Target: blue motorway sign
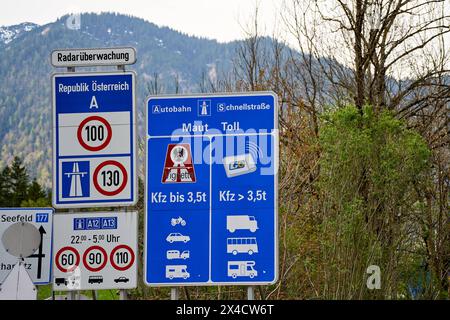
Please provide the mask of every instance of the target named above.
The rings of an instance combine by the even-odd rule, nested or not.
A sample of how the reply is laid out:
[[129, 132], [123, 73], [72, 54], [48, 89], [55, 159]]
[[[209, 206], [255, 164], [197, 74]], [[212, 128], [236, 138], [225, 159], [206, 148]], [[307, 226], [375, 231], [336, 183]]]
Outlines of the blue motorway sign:
[[134, 205], [137, 198], [136, 167], [136, 122], [135, 99], [135, 74], [131, 72], [117, 72], [113, 73], [75, 73], [55, 74], [52, 78], [53, 108], [53, 205], [57, 208]]
[[146, 177], [146, 204], [144, 276], [146, 284], [154, 286], [171, 285], [264, 284], [274, 283], [277, 279], [278, 261], [277, 234], [277, 188], [278, 148], [277, 97], [273, 92], [247, 93], [193, 96], [160, 96], [150, 97], [147, 102]]

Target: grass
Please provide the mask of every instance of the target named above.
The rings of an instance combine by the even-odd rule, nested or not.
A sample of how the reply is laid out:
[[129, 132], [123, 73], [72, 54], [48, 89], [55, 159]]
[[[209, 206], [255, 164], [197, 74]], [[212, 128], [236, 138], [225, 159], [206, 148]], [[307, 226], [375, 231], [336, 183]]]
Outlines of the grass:
[[[98, 301], [99, 300], [118, 300], [119, 298], [119, 290], [97, 290], [96, 292]], [[52, 285], [50, 284], [51, 285], [39, 286], [38, 287], [38, 300], [44, 300], [52, 297]], [[92, 292], [91, 290], [87, 290], [85, 291], [81, 291], [81, 294], [86, 296], [92, 299]], [[59, 291], [55, 291], [55, 295], [67, 295], [67, 292]]]

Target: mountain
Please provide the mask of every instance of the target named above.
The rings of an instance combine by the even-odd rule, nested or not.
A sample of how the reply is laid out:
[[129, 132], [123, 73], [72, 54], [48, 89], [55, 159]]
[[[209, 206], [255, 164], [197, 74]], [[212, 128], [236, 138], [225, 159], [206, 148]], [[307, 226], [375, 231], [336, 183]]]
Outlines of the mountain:
[[[181, 92], [198, 92], [202, 73], [212, 77], [219, 72], [226, 72], [230, 70], [237, 43], [219, 43], [213, 40], [189, 36], [165, 27], [159, 27], [142, 19], [113, 13], [81, 14], [80, 19], [80, 29], [69, 28], [67, 24], [68, 15], [62, 17], [55, 22], [44, 25], [25, 23], [0, 28], [0, 140], [1, 146], [0, 169], [11, 161], [14, 156], [22, 157], [32, 176], [37, 177], [39, 182], [47, 186], [51, 186], [51, 152], [52, 148], [51, 125], [51, 92], [50, 75], [54, 72], [62, 72], [66, 70], [53, 68], [49, 59], [51, 51], [58, 48], [87, 48], [119, 46], [134, 46], [137, 51], [137, 64], [126, 68], [137, 72], [138, 77], [137, 82], [138, 105], [141, 125], [145, 98], [149, 93], [149, 84], [158, 74], [158, 83], [169, 93], [174, 91], [176, 77]], [[89, 71], [94, 69], [81, 68], [78, 70]]]
[[21, 36], [25, 33], [30, 31], [39, 26], [33, 23], [31, 23], [25, 22], [20, 24], [16, 25], [0, 27], [0, 47], [3, 46], [7, 45], [7, 44]]

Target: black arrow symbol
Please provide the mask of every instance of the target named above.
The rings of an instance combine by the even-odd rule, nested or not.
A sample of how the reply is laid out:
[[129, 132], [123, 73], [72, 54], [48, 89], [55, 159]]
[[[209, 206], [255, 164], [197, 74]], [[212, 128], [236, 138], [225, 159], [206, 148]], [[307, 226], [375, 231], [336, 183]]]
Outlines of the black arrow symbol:
[[39, 279], [41, 278], [42, 264], [42, 258], [46, 257], [44, 256], [46, 255], [42, 253], [43, 247], [43, 235], [47, 233], [46, 232], [42, 225], [41, 225], [39, 229], [38, 229], [40, 233], [40, 243], [39, 247], [38, 254], [33, 254], [28, 257], [31, 258], [38, 258], [37, 277]]

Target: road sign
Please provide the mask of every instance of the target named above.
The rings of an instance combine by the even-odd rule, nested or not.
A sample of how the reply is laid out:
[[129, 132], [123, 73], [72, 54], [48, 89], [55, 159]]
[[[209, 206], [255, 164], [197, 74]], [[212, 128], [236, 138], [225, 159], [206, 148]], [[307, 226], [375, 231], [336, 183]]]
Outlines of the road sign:
[[54, 290], [68, 291], [73, 290], [126, 289], [136, 288], [137, 282], [137, 212], [92, 212], [90, 213], [80, 213], [58, 214], [54, 216], [55, 226], [54, 251], [54, 279], [53, 284]]
[[51, 64], [55, 67], [73, 67], [82, 66], [86, 67], [89, 66], [110, 65], [114, 66], [121, 65], [128, 65], [136, 63], [136, 50], [131, 47], [116, 47], [114, 48], [82, 49], [60, 49], [52, 51], [51, 56]]
[[113, 206], [135, 205], [137, 198], [136, 165], [136, 121], [135, 98], [135, 74], [131, 72], [115, 72], [117, 73], [57, 74], [52, 76], [53, 93], [53, 205], [57, 208]]
[[24, 266], [23, 262], [19, 261], [3, 282], [0, 287], [0, 300], [36, 300], [37, 296], [37, 290]]
[[196, 181], [194, 169], [192, 162], [191, 150], [189, 144], [169, 144], [167, 148], [166, 158], [163, 172], [162, 183], [182, 183], [191, 182], [195, 183]]
[[[0, 208], [0, 283], [2, 283], [18, 262], [19, 258], [22, 252], [24, 257], [23, 266], [28, 273], [34, 284], [48, 284], [51, 280], [52, 242], [53, 208]], [[32, 248], [25, 248], [29, 245], [24, 242], [33, 243]], [[36, 238], [36, 241], [32, 238]]]
[[278, 258], [277, 245], [277, 178], [278, 152], [277, 97], [271, 92], [190, 96], [163, 96], [151, 97], [147, 100], [146, 182], [146, 204], [144, 276], [146, 284], [154, 286], [240, 284], [268, 284], [277, 281]]

